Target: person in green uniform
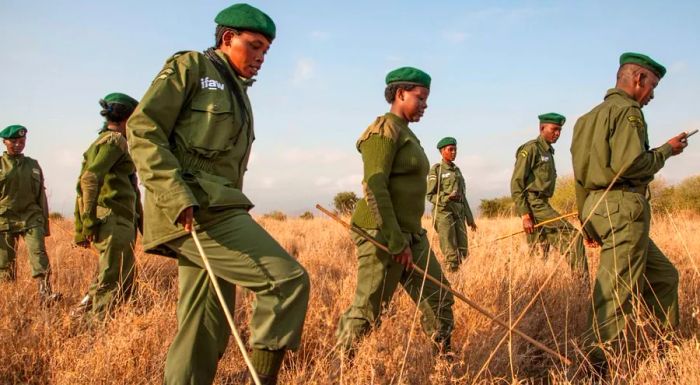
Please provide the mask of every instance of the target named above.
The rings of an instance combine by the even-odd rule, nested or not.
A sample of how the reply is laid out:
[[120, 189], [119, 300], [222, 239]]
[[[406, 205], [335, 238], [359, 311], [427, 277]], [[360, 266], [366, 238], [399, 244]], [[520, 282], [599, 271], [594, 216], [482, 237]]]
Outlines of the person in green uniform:
[[649, 237], [651, 213], [648, 198], [648, 187], [654, 176], [664, 165], [667, 159], [682, 152], [687, 145], [686, 134], [682, 132], [658, 148], [651, 148], [648, 139], [648, 130], [642, 110], [654, 97], [654, 90], [666, 71], [664, 67], [646, 55], [635, 53], [625, 53], [621, 55], [616, 86], [607, 91], [603, 102], [578, 119], [574, 128], [571, 150], [575, 180], [577, 206], [582, 220], [591, 217], [584, 229], [592, 241], [601, 245], [600, 265], [595, 280], [589, 329], [584, 336], [584, 341], [590, 348], [590, 360], [601, 370], [605, 370], [605, 353], [603, 347], [618, 338], [627, 325], [627, 315], [631, 313], [638, 299], [647, 305], [663, 327], [674, 328], [679, 324], [678, 292], [679, 274], [674, 266]]
[[445, 137], [438, 142], [437, 146], [443, 161], [432, 166], [428, 175], [427, 186], [427, 200], [433, 204], [434, 225], [439, 237], [440, 247], [447, 263], [449, 271], [456, 272], [460, 265], [468, 256], [468, 241], [465, 223], [475, 232], [477, 227], [466, 197], [466, 187], [464, 178], [459, 168], [454, 162], [457, 154], [457, 143], [455, 138]]
[[23, 237], [27, 248], [32, 277], [38, 281], [40, 299], [44, 303], [58, 299], [60, 295], [52, 292], [50, 281], [50, 266], [45, 245], [45, 237], [49, 236], [48, 204], [45, 189], [43, 172], [37, 161], [23, 154], [28, 130], [23, 125], [11, 125], [2, 130], [0, 135], [6, 148], [0, 162], [0, 281], [14, 281], [16, 277], [16, 243], [19, 236]]
[[567, 220], [563, 219], [546, 224], [538, 228], [534, 225], [562, 216], [550, 205], [549, 200], [554, 194], [557, 175], [554, 160], [554, 149], [552, 145], [557, 142], [566, 119], [558, 113], [547, 113], [538, 116], [540, 135], [535, 139], [527, 142], [518, 148], [516, 152], [516, 159], [511, 181], [511, 193], [517, 213], [522, 219], [523, 230], [527, 233], [527, 239], [532, 250], [536, 245], [540, 247], [544, 257], [547, 257], [550, 247], [554, 246], [563, 254], [569, 249], [568, 257], [571, 268], [580, 270], [587, 276], [588, 268], [583, 240], [578, 231]]
[[254, 138], [252, 109], [247, 93], [277, 32], [273, 20], [263, 12], [246, 4], [235, 4], [221, 11], [216, 17], [216, 47], [203, 52], [179, 52], [168, 60], [143, 97], [127, 124], [129, 146], [140, 179], [146, 190], [143, 243], [145, 251], [177, 258], [179, 271], [178, 331], [169, 349], [165, 366], [165, 384], [208, 384], [213, 382], [218, 361], [227, 346], [230, 329], [190, 231], [194, 227], [221, 287], [227, 304], [233, 314], [236, 285], [246, 288], [256, 294], [250, 322], [253, 366], [265, 384], [275, 384], [285, 352], [299, 347], [309, 296], [310, 283], [306, 270], [276, 242], [247, 212], [254, 206], [242, 191], [243, 181]]
[[379, 323], [379, 316], [388, 305], [399, 283], [416, 303], [422, 313], [423, 330], [434, 340], [436, 349], [443, 352], [449, 351], [454, 320], [452, 311], [453, 299], [452, 294], [429, 281], [425, 281], [422, 291], [423, 278], [410, 269], [412, 263], [423, 268], [436, 279], [449, 284], [428, 242], [426, 232], [421, 226], [421, 219], [425, 210], [426, 180], [430, 165], [418, 138], [408, 126], [408, 122], [419, 122], [427, 106], [431, 77], [423, 71], [409, 66], [390, 71], [386, 78], [385, 98], [391, 105], [391, 111], [379, 117], [361, 134], [356, 146], [362, 157], [364, 168], [363, 186], [364, 196], [357, 204], [352, 217], [352, 223], [363, 229], [391, 251], [391, 256], [357, 234], [353, 235], [358, 255], [357, 286], [353, 302], [340, 318], [336, 335], [340, 348], [352, 354], [355, 341]]
[[83, 155], [83, 161], [77, 185], [77, 196], [75, 210], [75, 243], [88, 249], [92, 244], [100, 253], [96, 277], [89, 287], [88, 294], [76, 309], [78, 314], [91, 309], [97, 319], [103, 319], [111, 307], [129, 298], [132, 292], [135, 273], [134, 248], [136, 233], [142, 212], [134, 164], [128, 152], [126, 137], [126, 122], [138, 103], [135, 99], [121, 93], [110, 93], [99, 102], [102, 108], [101, 115], [105, 118], [105, 122], [96, 139]]

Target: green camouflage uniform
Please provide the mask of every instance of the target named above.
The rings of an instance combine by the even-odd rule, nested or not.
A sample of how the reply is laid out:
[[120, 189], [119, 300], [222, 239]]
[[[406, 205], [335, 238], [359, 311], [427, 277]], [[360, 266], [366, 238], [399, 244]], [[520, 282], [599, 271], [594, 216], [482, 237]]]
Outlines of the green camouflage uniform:
[[135, 166], [128, 152], [127, 141], [120, 133], [104, 129], [83, 155], [83, 161], [77, 187], [77, 195], [75, 213], [75, 243], [85, 243], [90, 235], [94, 237], [93, 244], [100, 253], [97, 276], [90, 286], [89, 295], [92, 301], [92, 310], [99, 318], [103, 317], [111, 306], [129, 297], [132, 292], [135, 273], [134, 256], [134, 247], [137, 224], [141, 215], [141, 206], [135, 173]]
[[233, 314], [236, 284], [256, 293], [250, 325], [252, 348], [274, 350], [298, 348], [307, 307], [310, 286], [307, 271], [247, 214], [253, 205], [241, 190], [254, 136], [252, 112], [246, 91], [251, 82], [239, 78], [230, 66], [224, 54], [217, 50], [216, 54], [223, 60], [234, 79], [236, 90], [231, 90], [222, 76], [207, 57], [197, 52], [181, 52], [169, 59], [142, 99], [127, 124], [130, 149], [146, 193], [144, 212], [144, 247], [147, 251], [177, 258], [179, 271], [178, 331], [168, 353], [164, 380], [168, 384], [212, 383], [218, 362], [226, 347], [230, 330], [193, 239], [177, 221], [180, 212], [194, 205], [194, 224], [215, 275], [217, 276], [228, 305]]
[[[435, 229], [438, 233], [441, 250], [450, 269], [455, 271], [468, 255], [468, 245], [467, 230], [464, 222], [470, 226], [475, 226], [474, 219], [466, 197], [466, 188], [463, 176], [456, 164], [443, 161], [432, 166], [428, 175], [427, 188], [427, 198], [434, 206], [433, 214], [435, 218]], [[451, 194], [456, 194], [458, 199], [454, 200], [449, 198]]]
[[[511, 193], [517, 213], [520, 217], [529, 213], [535, 224], [562, 216], [549, 204], [549, 199], [553, 196], [557, 177], [554, 159], [554, 149], [541, 135], [538, 138], [527, 142], [518, 148], [516, 155], [516, 160], [511, 181]], [[545, 257], [547, 256], [550, 246], [554, 246], [563, 254], [574, 239], [572, 247], [569, 253], [569, 263], [573, 269], [581, 269], [587, 275], [588, 268], [583, 241], [577, 230], [566, 220], [562, 219], [535, 229], [533, 233], [527, 236], [528, 243], [533, 247], [539, 244]]]
[[46, 251], [44, 238], [49, 235], [48, 207], [44, 184], [44, 179], [42, 171], [37, 161], [21, 154], [12, 156], [5, 152], [0, 160], [0, 280], [15, 280], [16, 241], [19, 236], [23, 237], [27, 247], [32, 276], [34, 278], [48, 278], [49, 272], [49, 261]]
[[[581, 219], [593, 214], [586, 228], [588, 234], [602, 245], [599, 268], [597, 273], [593, 295], [593, 309], [590, 319], [590, 328], [586, 336], [587, 341], [594, 346], [592, 353], [594, 361], [603, 361], [603, 352], [595, 343], [613, 341], [624, 330], [626, 322], [625, 315], [632, 313], [634, 300], [641, 297], [664, 326], [676, 327], [679, 321], [678, 294], [679, 274], [673, 265], [649, 237], [651, 211], [646, 194], [649, 183], [673, 153], [669, 143], [654, 149], [649, 147], [646, 124], [640, 105], [619, 88], [607, 91], [604, 101], [579, 119], [575, 126], [571, 148], [576, 186], [577, 204]], [[621, 172], [620, 176], [611, 190], [597, 207], [594, 207], [616, 175]]]
[[[399, 254], [407, 247], [411, 248], [414, 264], [426, 269], [428, 274], [449, 285], [429, 245], [425, 231], [421, 226], [421, 218], [424, 212], [426, 188], [425, 179], [429, 169], [429, 162], [418, 139], [404, 120], [388, 112], [368, 127], [357, 143], [357, 147], [362, 156], [364, 167], [363, 185], [365, 197], [359, 201], [352, 217], [353, 224], [364, 229], [383, 244], [387, 245], [392, 254]], [[422, 324], [426, 333], [439, 343], [450, 339], [454, 322], [452, 310], [453, 295], [427, 280], [421, 294], [422, 276], [406, 270], [388, 254], [384, 252], [360, 236], [353, 235], [358, 253], [358, 268], [356, 292], [352, 305], [340, 318], [337, 332], [338, 342], [345, 348], [351, 348], [353, 342], [379, 323], [379, 317], [390, 301], [399, 283], [417, 304], [422, 313]]]

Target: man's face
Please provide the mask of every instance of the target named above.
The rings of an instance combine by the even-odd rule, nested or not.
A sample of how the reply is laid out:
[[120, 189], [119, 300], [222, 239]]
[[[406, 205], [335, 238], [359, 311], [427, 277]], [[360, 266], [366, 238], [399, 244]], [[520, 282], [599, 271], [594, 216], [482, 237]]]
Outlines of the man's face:
[[408, 122], [419, 122], [424, 113], [425, 109], [427, 109], [427, 102], [430, 91], [429, 89], [421, 86], [417, 86], [410, 90], [399, 89], [397, 92], [395, 103], [400, 103], [400, 107], [403, 112], [403, 115], [407, 118]]
[[7, 151], [8, 155], [17, 155], [22, 154], [25, 147], [26, 141], [26, 137], [22, 137], [18, 138], [8, 139], [3, 139], [3, 143], [5, 144]]
[[558, 124], [552, 123], [542, 123], [540, 126], [540, 134], [544, 139], [547, 143], [552, 144], [556, 142], [560, 136], [562, 127]]
[[248, 78], [255, 77], [261, 68], [268, 50], [271, 44], [265, 36], [257, 32], [245, 31], [240, 31], [238, 34], [226, 31], [223, 36], [220, 48], [227, 56], [230, 64], [241, 77]]
[[650, 71], [645, 70], [640, 72], [635, 79], [635, 88], [634, 99], [642, 106], [646, 106], [654, 97], [654, 89], [657, 87], [660, 80], [655, 74]]
[[450, 162], [454, 162], [456, 158], [457, 154], [457, 146], [455, 145], [449, 145], [442, 147], [440, 150], [443, 160]]

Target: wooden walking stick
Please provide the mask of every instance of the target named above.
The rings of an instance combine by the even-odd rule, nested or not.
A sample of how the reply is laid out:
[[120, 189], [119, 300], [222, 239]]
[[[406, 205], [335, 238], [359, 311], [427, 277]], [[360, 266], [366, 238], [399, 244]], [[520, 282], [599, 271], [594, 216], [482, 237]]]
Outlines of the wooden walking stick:
[[[501, 320], [484, 308], [475, 302], [436, 279], [417, 266], [412, 263], [411, 268], [417, 273], [422, 275], [435, 284], [448, 291], [474, 309], [500, 326], [518, 335], [533, 345], [552, 356], [557, 358], [566, 365], [571, 365], [571, 361], [518, 329], [514, 327], [512, 328], [505, 322]], [[373, 244], [378, 248], [391, 255], [392, 254], [387, 247], [375, 239], [369, 234], [357, 226], [349, 224], [344, 221], [336, 215], [321, 206], [317, 204], [316, 208], [333, 219], [340, 224], [364, 238]]]
[[[571, 217], [578, 215], [578, 212], [573, 212], [568, 214], [567, 214], [551, 219], [542, 222], [535, 225], [534, 228], [538, 228], [550, 223], [558, 221], [566, 218]], [[509, 238], [511, 237], [525, 232], [525, 230], [520, 230], [520, 231], [494, 239], [493, 242]]]
[[193, 238], [204, 264], [210, 279], [226, 317], [235, 340], [239, 348], [253, 380], [256, 385], [261, 385], [258, 375], [251, 362], [244, 344], [235, 326], [233, 318], [225, 301], [218, 282], [217, 278], [214, 274], [208, 259], [197, 235], [195, 228], [192, 226], [191, 234]]

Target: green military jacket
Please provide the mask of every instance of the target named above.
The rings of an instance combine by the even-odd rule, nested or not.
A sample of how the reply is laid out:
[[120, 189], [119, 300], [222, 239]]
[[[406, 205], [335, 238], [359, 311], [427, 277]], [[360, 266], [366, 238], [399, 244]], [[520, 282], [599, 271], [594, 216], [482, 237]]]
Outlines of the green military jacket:
[[98, 222], [111, 213], [118, 215], [131, 221], [137, 221], [142, 214], [138, 188], [135, 175], [135, 166], [129, 153], [126, 138], [118, 132], [104, 129], [83, 155], [81, 170], [76, 189], [77, 195], [75, 210], [75, 242], [81, 242], [86, 240], [86, 236], [96, 234]]
[[511, 181], [511, 195], [515, 204], [516, 210], [520, 216], [531, 212], [528, 201], [528, 193], [537, 193], [546, 198], [551, 197], [554, 193], [557, 175], [554, 160], [554, 150], [552, 146], [544, 140], [543, 136], [538, 136], [538, 138], [527, 142], [518, 148], [516, 155], [516, 160]]
[[[438, 212], [443, 211], [450, 211], [458, 213], [464, 213], [468, 225], [471, 226], [475, 225], [474, 219], [466, 197], [466, 188], [465, 181], [460, 169], [453, 163], [448, 163], [443, 161], [432, 166], [428, 175], [426, 196], [428, 201], [437, 206]], [[450, 200], [449, 197], [454, 192], [460, 199], [456, 201]]]
[[19, 232], [33, 227], [44, 226], [45, 235], [49, 236], [48, 205], [45, 190], [43, 173], [37, 161], [21, 154], [12, 156], [4, 152], [0, 161], [0, 232]]
[[252, 113], [247, 91], [250, 81], [239, 78], [230, 66], [224, 54], [217, 50], [217, 55], [222, 58], [235, 81], [235, 91], [240, 96], [235, 99], [224, 79], [206, 56], [199, 52], [179, 52], [169, 59], [156, 77], [127, 123], [129, 147], [140, 179], [145, 187], [144, 224], [143, 240], [145, 249], [149, 252], [172, 255], [169, 249], [159, 246], [168, 241], [187, 235], [177, 219], [181, 212], [191, 206], [195, 206], [195, 224], [197, 228], [219, 221], [227, 216], [226, 208], [249, 209], [254, 206], [241, 191], [254, 136]]
[[582, 212], [583, 204], [590, 191], [606, 189], [618, 173], [622, 171], [615, 185], [622, 185], [643, 191], [672, 154], [672, 147], [667, 143], [655, 149], [650, 149], [646, 124], [641, 105], [620, 89], [614, 88], [607, 91], [603, 102], [578, 119], [574, 128], [571, 149], [578, 210]]
[[406, 121], [390, 112], [377, 118], [363, 133], [357, 143], [357, 149], [362, 155], [364, 170], [363, 184], [364, 196], [358, 203], [352, 217], [353, 224], [364, 228], [379, 229], [388, 241], [389, 250], [394, 254], [399, 254], [408, 244], [402, 232], [417, 233], [422, 232], [421, 219], [425, 209], [425, 200], [426, 188], [425, 179], [429, 170], [429, 161], [417, 137], [409, 128]]

